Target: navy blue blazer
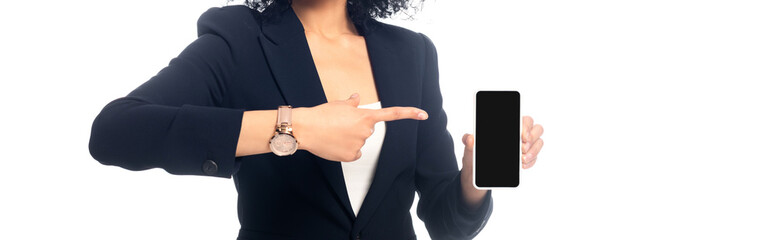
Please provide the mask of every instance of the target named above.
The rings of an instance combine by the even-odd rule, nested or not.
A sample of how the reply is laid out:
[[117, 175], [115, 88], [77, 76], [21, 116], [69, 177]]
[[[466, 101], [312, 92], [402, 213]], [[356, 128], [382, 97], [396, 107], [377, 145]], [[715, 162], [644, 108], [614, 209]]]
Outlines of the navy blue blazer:
[[443, 109], [439, 84], [436, 48], [425, 35], [373, 20], [357, 27], [366, 42], [379, 99], [383, 107], [412, 106], [428, 111], [428, 120], [402, 120], [386, 122], [386, 133], [372, 185], [356, 218], [350, 205], [340, 163], [326, 160], [301, 149], [291, 156], [279, 157], [271, 153], [240, 157], [234, 157], [244, 111], [274, 109], [278, 106], [311, 107], [327, 102], [300, 22], [292, 9], [283, 10], [274, 21], [260, 20], [258, 12], [244, 6], [228, 6], [207, 10], [198, 21], [199, 37], [186, 48], [155, 76], [125, 96], [108, 103], [93, 122], [89, 148], [93, 157], [103, 164], [119, 166], [131, 170], [162, 168], [172, 174], [233, 177], [238, 191], [239, 239], [416, 239], [409, 210], [417, 190], [420, 197], [417, 213], [434, 239], [471, 239], [484, 226], [492, 211], [491, 190], [480, 209], [468, 209], [461, 196], [460, 175], [451, 135], [446, 129], [447, 117]]

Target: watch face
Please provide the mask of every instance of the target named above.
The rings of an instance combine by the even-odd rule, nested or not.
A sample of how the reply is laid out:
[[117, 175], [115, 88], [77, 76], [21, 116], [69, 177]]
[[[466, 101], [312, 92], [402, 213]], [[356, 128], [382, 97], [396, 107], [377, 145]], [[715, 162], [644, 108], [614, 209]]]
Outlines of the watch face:
[[270, 147], [272, 151], [276, 154], [281, 156], [293, 154], [296, 151], [297, 145], [295, 138], [288, 134], [279, 134], [274, 137], [271, 141]]

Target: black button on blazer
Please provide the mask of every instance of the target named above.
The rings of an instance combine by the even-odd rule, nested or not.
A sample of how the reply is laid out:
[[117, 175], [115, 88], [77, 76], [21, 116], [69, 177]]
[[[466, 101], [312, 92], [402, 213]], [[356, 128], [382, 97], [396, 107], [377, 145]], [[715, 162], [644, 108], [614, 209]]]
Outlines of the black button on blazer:
[[103, 164], [120, 166], [132, 170], [162, 168], [173, 174], [233, 177], [238, 191], [238, 210], [241, 227], [238, 239], [415, 239], [409, 210], [417, 190], [420, 197], [417, 212], [434, 239], [468, 239], [474, 237], [485, 224], [492, 210], [491, 191], [480, 209], [466, 209], [461, 195], [460, 176], [452, 138], [446, 128], [447, 118], [442, 106], [435, 47], [425, 35], [372, 20], [357, 28], [365, 38], [379, 98], [383, 107], [412, 106], [427, 110], [429, 117], [426, 121], [402, 120], [386, 122], [386, 133], [372, 185], [356, 218], [350, 205], [340, 163], [323, 159], [303, 150], [285, 158], [269, 153], [236, 158], [235, 153], [243, 112], [247, 110], [275, 109], [280, 105], [312, 107], [327, 101], [300, 22], [291, 8], [285, 10], [272, 21], [261, 21], [257, 12], [242, 5], [208, 9], [198, 20], [199, 37], [155, 76], [125, 96], [108, 103], [94, 120], [89, 147], [92, 156]]

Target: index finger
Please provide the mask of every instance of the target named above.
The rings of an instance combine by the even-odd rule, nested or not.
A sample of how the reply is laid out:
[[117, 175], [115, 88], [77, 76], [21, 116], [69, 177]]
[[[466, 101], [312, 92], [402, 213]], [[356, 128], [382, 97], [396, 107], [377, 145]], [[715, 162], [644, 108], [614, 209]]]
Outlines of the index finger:
[[408, 119], [423, 120], [427, 119], [428, 115], [425, 111], [418, 108], [412, 107], [387, 107], [389, 108], [377, 109], [371, 109], [371, 117], [375, 122], [384, 121], [391, 121], [404, 119]]

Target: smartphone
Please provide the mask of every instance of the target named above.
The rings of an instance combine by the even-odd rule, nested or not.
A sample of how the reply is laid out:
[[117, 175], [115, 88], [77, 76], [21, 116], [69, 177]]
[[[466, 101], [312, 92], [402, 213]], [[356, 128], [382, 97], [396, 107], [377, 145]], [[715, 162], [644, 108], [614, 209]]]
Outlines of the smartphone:
[[476, 95], [475, 112], [475, 142], [473, 170], [474, 185], [480, 189], [503, 188], [513, 188], [518, 186], [520, 181], [521, 151], [521, 139], [520, 93], [516, 91], [478, 91]]

